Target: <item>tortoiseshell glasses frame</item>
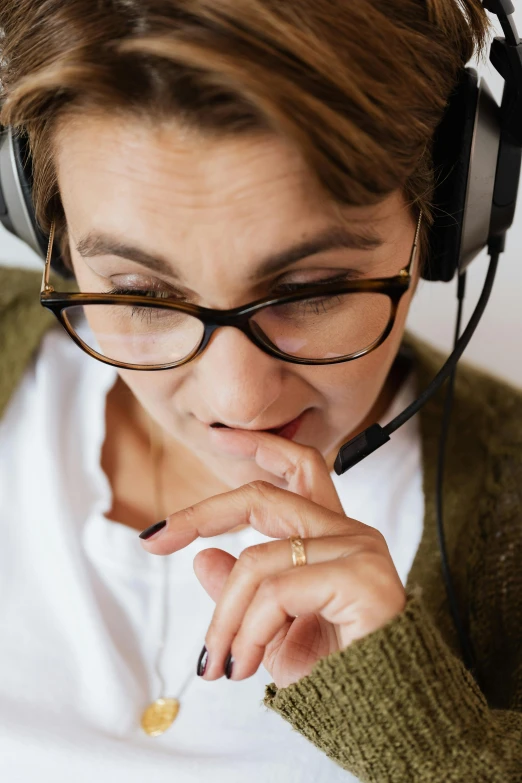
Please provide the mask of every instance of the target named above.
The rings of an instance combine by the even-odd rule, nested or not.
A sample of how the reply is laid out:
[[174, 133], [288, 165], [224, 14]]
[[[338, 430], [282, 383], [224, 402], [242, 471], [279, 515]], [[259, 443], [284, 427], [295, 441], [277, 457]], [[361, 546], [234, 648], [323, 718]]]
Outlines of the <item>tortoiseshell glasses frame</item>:
[[[40, 294], [40, 304], [52, 312], [76, 344], [89, 355], [102, 362], [119, 368], [151, 371], [169, 369], [184, 365], [198, 356], [203, 352], [215, 331], [221, 327], [233, 327], [238, 329], [258, 347], [267, 354], [287, 362], [305, 365], [326, 365], [351, 361], [369, 353], [382, 344], [392, 331], [401, 298], [410, 287], [413, 267], [417, 251], [420, 226], [423, 214], [420, 210], [413, 244], [408, 265], [400, 270], [396, 276], [307, 286], [305, 290], [277, 296], [266, 297], [236, 308], [225, 310], [212, 309], [167, 298], [155, 299], [141, 295], [57, 292], [49, 283], [51, 258], [56, 224], [52, 222]], [[365, 348], [347, 355], [320, 359], [299, 358], [282, 352], [269, 340], [263, 342], [262, 333], [252, 328], [249, 320], [264, 308], [296, 302], [316, 297], [354, 293], [358, 292], [376, 293], [388, 296], [391, 304], [388, 321], [381, 335]], [[71, 306], [98, 305], [103, 304], [133, 306], [143, 308], [159, 308], [178, 311], [196, 318], [202, 322], [204, 329], [200, 342], [187, 356], [180, 360], [160, 365], [138, 365], [110, 359], [85, 344], [71, 326], [65, 314], [66, 309]]]

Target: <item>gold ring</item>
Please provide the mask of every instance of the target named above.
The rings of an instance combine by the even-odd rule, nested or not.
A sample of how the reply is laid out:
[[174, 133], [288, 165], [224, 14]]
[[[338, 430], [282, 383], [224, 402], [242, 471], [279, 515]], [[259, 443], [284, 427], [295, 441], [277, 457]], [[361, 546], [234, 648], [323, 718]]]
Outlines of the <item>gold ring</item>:
[[288, 538], [291, 544], [293, 565], [296, 566], [301, 566], [306, 565], [307, 561], [303, 542], [301, 538], [297, 536], [295, 536]]

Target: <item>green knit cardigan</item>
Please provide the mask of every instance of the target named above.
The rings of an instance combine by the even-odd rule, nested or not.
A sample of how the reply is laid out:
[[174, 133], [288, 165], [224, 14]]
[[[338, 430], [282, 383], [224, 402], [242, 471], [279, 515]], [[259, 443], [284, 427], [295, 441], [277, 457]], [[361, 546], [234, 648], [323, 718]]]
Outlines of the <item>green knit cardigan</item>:
[[[468, 627], [478, 662], [476, 681], [464, 668], [448, 606], [437, 541], [434, 491], [439, 432], [444, 394], [440, 391], [419, 413], [422, 446], [425, 511], [422, 538], [406, 583], [408, 598], [405, 610], [384, 627], [317, 662], [309, 675], [282, 689], [268, 684], [261, 704], [277, 712], [299, 732], [342, 767], [368, 783], [482, 783], [522, 783], [522, 392], [466, 363], [461, 365], [457, 375], [451, 433], [447, 450], [445, 494], [445, 527], [449, 562], [461, 613]], [[34, 354], [44, 333], [56, 320], [39, 305], [40, 274], [30, 271], [0, 268], [0, 417]], [[426, 386], [444, 360], [441, 354], [407, 333], [404, 341], [412, 351], [420, 390]], [[63, 290], [66, 284], [55, 279], [55, 284]]]

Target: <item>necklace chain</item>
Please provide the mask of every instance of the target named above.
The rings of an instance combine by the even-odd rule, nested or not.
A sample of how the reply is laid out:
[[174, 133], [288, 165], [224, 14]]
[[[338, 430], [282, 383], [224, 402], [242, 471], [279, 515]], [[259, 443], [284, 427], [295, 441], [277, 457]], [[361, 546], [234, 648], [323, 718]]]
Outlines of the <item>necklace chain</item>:
[[[160, 666], [168, 634], [168, 599], [170, 584], [170, 569], [168, 556], [162, 556], [163, 564], [163, 581], [161, 615], [161, 639], [157, 649], [154, 667], [159, 683], [159, 697], [147, 707], [142, 716], [141, 725], [145, 732], [153, 737], [163, 733], [174, 721], [178, 713], [180, 704], [179, 700], [191, 680], [197, 675], [192, 671], [187, 677], [176, 697], [172, 698], [165, 695], [167, 691], [165, 680]], [[162, 472], [164, 455], [163, 434], [162, 430], [159, 438], [155, 434], [156, 427], [149, 415], [150, 460], [152, 469], [154, 505], [157, 520], [161, 519], [164, 507], [163, 502], [163, 491]]]

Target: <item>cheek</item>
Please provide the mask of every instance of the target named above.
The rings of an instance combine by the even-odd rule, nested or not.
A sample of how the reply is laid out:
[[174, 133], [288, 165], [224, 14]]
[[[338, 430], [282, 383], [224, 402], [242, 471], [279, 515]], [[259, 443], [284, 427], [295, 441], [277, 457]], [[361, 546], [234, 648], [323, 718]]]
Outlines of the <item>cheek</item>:
[[391, 334], [381, 346], [365, 356], [348, 363], [321, 368], [322, 373], [309, 380], [321, 394], [325, 402], [327, 423], [333, 428], [356, 428], [370, 412], [377, 401], [391, 369], [399, 348], [404, 330], [405, 311], [397, 321]]
[[386, 376], [385, 362], [386, 356], [378, 355], [378, 349], [372, 353], [344, 365], [337, 365], [335, 373], [329, 372], [318, 384], [329, 410], [335, 410], [336, 418], [340, 417], [354, 421], [353, 417], [365, 413], [371, 406], [382, 385]]
[[163, 371], [143, 371], [119, 370], [119, 375], [132, 393], [135, 399], [148, 414], [159, 424], [174, 435], [179, 427], [179, 417], [176, 404], [176, 397], [183, 385], [185, 373], [182, 368], [176, 368], [175, 373], [167, 370]]

